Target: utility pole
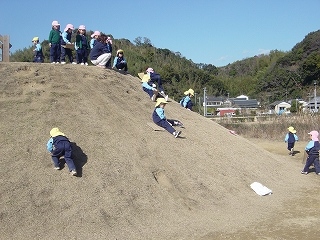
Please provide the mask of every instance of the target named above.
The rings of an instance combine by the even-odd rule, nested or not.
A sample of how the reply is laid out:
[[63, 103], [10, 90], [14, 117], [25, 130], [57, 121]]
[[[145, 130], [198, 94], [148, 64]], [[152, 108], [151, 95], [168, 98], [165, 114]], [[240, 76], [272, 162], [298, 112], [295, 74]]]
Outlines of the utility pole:
[[315, 107], [315, 112], [318, 112], [317, 103], [317, 98], [316, 87], [317, 83], [315, 79], [314, 84], [314, 93]]
[[207, 104], [206, 97], [207, 99], [206, 94], [206, 86], [204, 89], [204, 98], [203, 102], [204, 106], [204, 116], [208, 115], [207, 114]]

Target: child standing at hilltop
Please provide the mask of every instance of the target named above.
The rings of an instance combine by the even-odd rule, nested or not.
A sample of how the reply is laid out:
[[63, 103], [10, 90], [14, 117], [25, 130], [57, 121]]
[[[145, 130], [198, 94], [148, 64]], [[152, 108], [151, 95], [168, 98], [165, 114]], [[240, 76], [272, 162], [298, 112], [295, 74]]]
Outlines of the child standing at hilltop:
[[60, 43], [61, 39], [60, 24], [59, 25], [58, 21], [53, 21], [52, 24], [52, 29], [49, 34], [49, 40], [48, 38], [50, 50], [50, 62], [53, 64], [57, 63], [58, 65], [60, 61], [61, 46]]
[[184, 92], [184, 96], [185, 95], [180, 101], [180, 105], [189, 110], [192, 110], [193, 104], [191, 100], [191, 97], [195, 96], [194, 95], [194, 90], [190, 88], [190, 89]]
[[50, 136], [51, 136], [48, 142], [47, 143], [47, 150], [51, 153], [53, 164], [54, 162], [54, 169], [56, 170], [60, 170], [61, 168], [60, 163], [59, 161], [60, 157], [64, 156], [65, 161], [69, 169], [70, 174], [74, 176], [78, 175], [77, 174], [76, 169], [74, 162], [72, 158], [72, 150], [70, 142], [63, 132], [60, 131], [59, 128], [52, 128], [50, 132]]
[[308, 133], [311, 140], [311, 142], [310, 140], [305, 148], [305, 150], [308, 155], [304, 169], [301, 172], [301, 174], [307, 174], [309, 173], [309, 169], [312, 164], [314, 165], [315, 169], [317, 175], [320, 175], [319, 153], [320, 147], [319, 140], [318, 138], [319, 134], [317, 130], [316, 132], [315, 130]]
[[128, 69], [127, 67], [127, 63], [125, 58], [124, 57], [124, 53], [122, 49], [119, 49], [117, 52], [117, 54], [114, 60], [112, 68], [115, 68], [119, 70], [124, 70], [126, 73]]
[[75, 46], [77, 57], [77, 63], [83, 65], [88, 65], [87, 61], [88, 59], [88, 41], [86, 35], [86, 28], [84, 25], [80, 25], [77, 32]]
[[65, 28], [63, 34], [62, 32], [61, 47], [61, 64], [66, 64], [65, 57], [66, 59], [66, 55], [68, 56], [70, 63], [73, 63], [72, 49], [67, 46], [67, 44], [71, 44], [72, 31], [74, 30], [74, 26], [71, 24], [67, 24]]
[[108, 68], [111, 68], [111, 64], [112, 48], [112, 40], [110, 36], [107, 36], [106, 41], [105, 49], [105, 53], [109, 53], [111, 54], [110, 58], [106, 64], [107, 69]]
[[34, 62], [41, 63], [45, 62], [44, 61], [42, 49], [42, 47], [40, 43], [39, 42], [39, 37], [34, 37], [32, 40], [33, 44], [35, 48], [33, 49], [34, 55], [33, 63]]
[[290, 151], [289, 154], [290, 155], [294, 156], [294, 146], [296, 141], [298, 141], [298, 136], [296, 134], [296, 129], [295, 131], [294, 127], [290, 126], [289, 128], [288, 126], [288, 131], [289, 131], [286, 135], [284, 141], [287, 142], [288, 146], [287, 144], [287, 149]]
[[156, 103], [154, 111], [152, 117], [154, 123], [163, 128], [173, 135], [176, 139], [181, 133], [181, 131], [176, 131], [172, 126], [167, 120], [165, 115], [164, 108], [167, 103], [164, 98], [158, 98]]
[[93, 31], [95, 32], [91, 35], [90, 46], [91, 50], [93, 48], [98, 37], [99, 36], [101, 35], [100, 31]]

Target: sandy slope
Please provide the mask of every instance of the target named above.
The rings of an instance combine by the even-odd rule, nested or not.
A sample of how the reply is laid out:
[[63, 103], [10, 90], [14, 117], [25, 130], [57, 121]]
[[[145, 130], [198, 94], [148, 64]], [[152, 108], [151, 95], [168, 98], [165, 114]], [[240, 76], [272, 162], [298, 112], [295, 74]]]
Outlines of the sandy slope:
[[[249, 239], [299, 237], [308, 235], [311, 239], [316, 235], [313, 228], [319, 224], [319, 214], [313, 210], [319, 191], [318, 187], [320, 179], [313, 173], [306, 176], [300, 175], [301, 163], [267, 151], [253, 142], [229, 133], [227, 129], [195, 113], [181, 108], [178, 103], [171, 101], [166, 108], [167, 117], [180, 119], [186, 127], [180, 139], [176, 139], [167, 132], [156, 132], [146, 125], [150, 122], [154, 105], [142, 90], [138, 78], [108, 70], [80, 66], [20, 63], [0, 63], [1, 155], [0, 238], [7, 239]], [[56, 126], [65, 132], [73, 143], [79, 177], [71, 177], [65, 169], [55, 172], [45, 146], [51, 128]], [[263, 197], [256, 195], [248, 186], [255, 181], [261, 182], [273, 190], [274, 195]]]

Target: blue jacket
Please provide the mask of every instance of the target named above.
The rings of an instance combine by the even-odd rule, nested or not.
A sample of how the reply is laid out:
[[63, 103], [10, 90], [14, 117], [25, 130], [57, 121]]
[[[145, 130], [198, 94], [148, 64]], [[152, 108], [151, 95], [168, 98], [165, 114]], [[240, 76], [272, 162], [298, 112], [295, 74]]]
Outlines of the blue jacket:
[[182, 106], [185, 108], [192, 110], [193, 103], [192, 103], [191, 99], [188, 95], [184, 97], [180, 100], [181, 107]]
[[103, 43], [96, 41], [96, 42], [93, 48], [90, 52], [90, 59], [92, 60], [96, 60], [100, 55], [104, 54], [104, 47], [105, 47]]
[[70, 142], [68, 138], [64, 136], [57, 136], [55, 137], [51, 137], [47, 143], [47, 150], [52, 153], [57, 152], [61, 152], [59, 151], [63, 150], [64, 146], [63, 142], [65, 141]]
[[34, 52], [34, 56], [36, 57], [43, 58], [43, 56], [42, 47], [40, 43], [38, 43], [35, 45]]
[[153, 114], [152, 117], [154, 122], [157, 123], [163, 120], [166, 120], [166, 115], [165, 117], [164, 109], [160, 107], [156, 107], [154, 111], [153, 110]]
[[290, 132], [286, 134], [285, 139], [284, 141], [290, 143], [295, 143], [293, 142], [298, 141], [298, 137], [297, 135]]
[[320, 156], [319, 155], [320, 146], [319, 141], [309, 141], [306, 147], [305, 148], [306, 151], [308, 155], [316, 155]]
[[67, 32], [63, 32], [62, 35], [61, 41], [61, 45], [66, 45], [67, 43], [71, 43], [71, 39], [72, 33]]
[[113, 67], [115, 67], [121, 63], [126, 63], [126, 59], [123, 57], [116, 57], [114, 58]]
[[90, 41], [90, 48], [92, 49], [94, 46], [97, 40], [94, 38], [93, 37]]

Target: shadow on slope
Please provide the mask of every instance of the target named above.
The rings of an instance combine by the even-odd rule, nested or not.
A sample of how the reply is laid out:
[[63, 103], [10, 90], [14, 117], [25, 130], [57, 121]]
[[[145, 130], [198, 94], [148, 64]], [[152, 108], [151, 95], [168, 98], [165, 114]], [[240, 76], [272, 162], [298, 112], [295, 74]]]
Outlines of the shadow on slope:
[[[295, 163], [289, 169], [287, 160], [268, 153], [240, 136], [230, 135], [228, 130], [205, 118], [182, 108], [172, 100], [165, 109], [167, 117], [180, 119], [186, 128], [182, 130], [182, 139], [176, 139], [165, 131], [154, 131], [148, 126], [154, 106], [142, 90], [138, 77], [123, 75], [113, 71], [81, 66], [19, 63], [0, 63], [1, 151], [2, 160], [1, 177], [1, 221], [0, 231], [4, 237], [19, 239], [60, 239], [74, 237], [78, 239], [196, 239], [215, 231], [231, 232], [247, 226], [261, 218], [266, 218], [278, 210], [289, 194], [299, 194], [299, 187], [309, 184], [305, 177], [292, 185], [301, 166]], [[65, 169], [61, 171], [53, 171], [50, 156], [46, 151], [45, 145], [52, 127], [59, 127], [73, 142], [77, 167], [81, 168], [81, 178], [72, 178]], [[248, 186], [255, 181], [261, 182], [274, 191], [274, 195], [264, 198], [258, 197]]]

